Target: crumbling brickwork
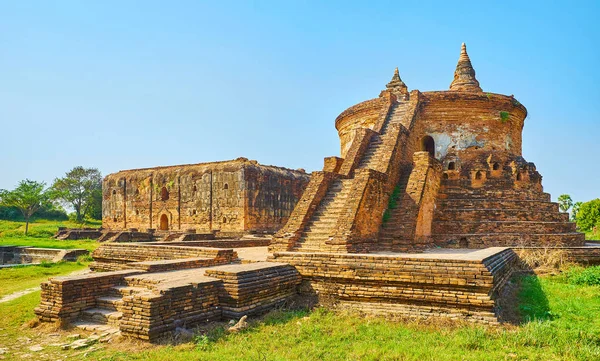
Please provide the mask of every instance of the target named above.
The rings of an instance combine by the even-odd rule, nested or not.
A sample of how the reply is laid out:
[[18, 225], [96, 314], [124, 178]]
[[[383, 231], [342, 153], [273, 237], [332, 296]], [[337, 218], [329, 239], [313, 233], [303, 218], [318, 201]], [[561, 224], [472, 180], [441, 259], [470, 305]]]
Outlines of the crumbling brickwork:
[[263, 165], [243, 158], [230, 161], [121, 171], [107, 176], [103, 183], [103, 227], [113, 230], [124, 230], [132, 228], [141, 230], [178, 231], [193, 229], [200, 233], [241, 234], [245, 232], [256, 231], [274, 232], [278, 230], [287, 220], [309, 180], [309, 176], [303, 171]]
[[[542, 179], [535, 166], [522, 158], [522, 131], [528, 110], [513, 97], [483, 92], [477, 79], [469, 57], [463, 44], [450, 90], [425, 92], [414, 90], [409, 93], [397, 70], [378, 98], [360, 103], [341, 113], [335, 121], [341, 144], [341, 158], [326, 158], [324, 170], [327, 177], [315, 178], [303, 197], [311, 202], [299, 206], [294, 212], [296, 221], [290, 222], [274, 238], [271, 251], [346, 252], [392, 251], [415, 251], [432, 246], [479, 248], [493, 246], [525, 245], [582, 246], [585, 238], [550, 201], [550, 196], [543, 192]], [[366, 181], [366, 170], [373, 172]]]

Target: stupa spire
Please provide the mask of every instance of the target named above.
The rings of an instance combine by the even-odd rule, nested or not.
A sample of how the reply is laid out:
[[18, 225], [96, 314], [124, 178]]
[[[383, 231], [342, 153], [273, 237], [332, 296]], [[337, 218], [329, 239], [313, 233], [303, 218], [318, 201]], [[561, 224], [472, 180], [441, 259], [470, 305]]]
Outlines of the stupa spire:
[[450, 90], [458, 91], [477, 92], [483, 92], [475, 76], [475, 71], [468, 56], [465, 43], [462, 43], [460, 56], [454, 74], [454, 79], [450, 86]]
[[390, 82], [386, 84], [386, 88], [395, 95], [398, 99], [403, 100], [408, 99], [409, 95], [408, 89], [405, 83], [400, 79], [398, 68], [396, 67], [392, 78]]

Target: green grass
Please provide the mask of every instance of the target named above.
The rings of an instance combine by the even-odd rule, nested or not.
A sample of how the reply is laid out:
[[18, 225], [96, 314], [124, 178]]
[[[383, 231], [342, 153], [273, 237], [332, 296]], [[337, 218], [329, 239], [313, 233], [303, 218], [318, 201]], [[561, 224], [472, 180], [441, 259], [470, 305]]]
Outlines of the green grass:
[[564, 276], [543, 278], [530, 276], [521, 278], [520, 309], [527, 322], [519, 327], [489, 327], [459, 324], [454, 326], [417, 323], [394, 323], [381, 318], [366, 318], [350, 314], [340, 314], [320, 309], [312, 313], [302, 311], [273, 313], [262, 322], [239, 334], [230, 334], [214, 332], [212, 336], [197, 338], [197, 345], [186, 345], [174, 347], [163, 347], [138, 354], [119, 353], [111, 355], [113, 360], [359, 360], [594, 360], [600, 359], [600, 288], [596, 286], [578, 286], [567, 283]]
[[87, 263], [71, 262], [60, 262], [56, 263], [46, 263], [41, 265], [31, 266], [21, 266], [6, 268], [0, 268], [0, 297], [19, 291], [39, 286], [41, 282], [46, 281], [49, 277], [67, 274], [83, 269], [87, 267]]
[[505, 111], [500, 111], [500, 118], [502, 122], [503, 123], [504, 123], [509, 120], [510, 115], [509, 112]]
[[[0, 220], [0, 246], [12, 245], [17, 246], [26, 246], [46, 248], [54, 248], [71, 249], [78, 248], [85, 249], [92, 251], [100, 245], [94, 240], [56, 240], [51, 237], [57, 232], [58, 227], [78, 227], [79, 225], [73, 222], [67, 221], [54, 221], [40, 220], [30, 223], [29, 234], [24, 236], [25, 223], [23, 222]], [[86, 227], [97, 227], [101, 224], [96, 222], [91, 225], [86, 225]]]
[[[157, 346], [141, 348], [134, 343], [108, 344], [87, 356], [91, 359], [101, 360], [399, 360], [600, 360], [600, 286], [575, 285], [570, 283], [566, 274], [540, 278], [529, 276], [520, 278], [519, 308], [525, 321], [521, 326], [506, 325], [495, 327], [457, 323], [390, 322], [382, 318], [363, 317], [352, 313], [331, 312], [321, 308], [314, 311], [274, 311], [259, 321], [253, 321], [250, 328], [240, 333], [230, 335], [221, 326], [198, 336], [191, 342], [174, 346]], [[33, 316], [32, 308], [39, 302], [39, 292], [21, 297], [21, 302], [0, 303], [0, 314], [8, 315], [0, 319], [0, 328], [4, 328], [9, 339], [22, 335], [35, 335], [36, 329], [18, 328]], [[48, 346], [48, 352], [55, 352], [63, 358], [76, 352], [55, 350]], [[13, 348], [21, 347], [15, 342]]]
[[592, 267], [585, 268], [581, 267], [575, 267], [569, 270], [565, 275], [567, 280], [570, 284], [579, 285], [586, 285], [591, 286], [596, 285], [600, 285], [600, 266], [596, 266]]

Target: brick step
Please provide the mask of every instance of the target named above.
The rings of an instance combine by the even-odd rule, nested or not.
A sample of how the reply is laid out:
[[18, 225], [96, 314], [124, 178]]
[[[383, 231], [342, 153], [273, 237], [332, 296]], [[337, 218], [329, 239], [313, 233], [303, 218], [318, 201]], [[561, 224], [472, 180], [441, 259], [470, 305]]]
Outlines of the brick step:
[[561, 246], [583, 246], [585, 242], [585, 234], [576, 232], [568, 233], [532, 233], [528, 234], [518, 233], [490, 233], [486, 234], [480, 233], [475, 234], [471, 233], [467, 234], [431, 234], [434, 241], [441, 245], [449, 243], [455, 247], [481, 248], [497, 246], [548, 246], [552, 247]]
[[120, 307], [123, 305], [123, 301], [121, 297], [119, 296], [102, 296], [96, 298], [96, 304], [98, 308], [106, 309], [116, 311], [120, 311]]
[[327, 224], [328, 225], [334, 226], [336, 225], [338, 220], [337, 217], [327, 216], [320, 216], [322, 217], [317, 217], [310, 221], [307, 225], [308, 226], [319, 225], [323, 225]]
[[71, 323], [72, 326], [85, 331], [95, 332], [99, 334], [103, 334], [105, 333], [119, 335], [121, 331], [116, 327], [95, 321], [91, 320], [78, 320]]
[[323, 236], [329, 237], [331, 232], [328, 230], [321, 230], [317, 231], [312, 231], [306, 232], [306, 231], [302, 233], [302, 236], [315, 236], [319, 237], [320, 236], [325, 237]]
[[569, 214], [552, 211], [541, 211], [537, 209], [469, 209], [448, 208], [444, 209], [439, 209], [435, 212], [434, 219], [437, 221], [450, 221], [454, 220], [458, 221], [463, 220], [467, 221], [472, 220], [501, 221], [539, 221], [562, 222], [569, 222]]
[[321, 203], [319, 208], [324, 209], [329, 209], [335, 207], [341, 208], [345, 203], [348, 198], [347, 196], [341, 196], [331, 200], [325, 200]]
[[82, 319], [87, 320], [93, 321], [110, 325], [117, 327], [119, 326], [119, 323], [122, 317], [122, 312], [101, 308], [93, 308], [82, 311], [81, 315]]
[[303, 230], [307, 233], [312, 234], [331, 234], [335, 232], [335, 225], [317, 225], [313, 226], [308, 226]]
[[558, 203], [532, 200], [516, 200], [494, 199], [489, 199], [456, 198], [452, 199], [438, 199], [438, 208], [443, 207], [449, 209], [451, 208], [462, 209], [535, 209], [539, 211], [558, 212], [559, 210]]
[[575, 223], [563, 222], [516, 221], [441, 221], [433, 223], [433, 232], [439, 234], [453, 234], [476, 233], [557, 233], [566, 233], [575, 232], [576, 228]]
[[142, 287], [130, 286], [125, 285], [121, 285], [119, 286], [115, 286], [110, 289], [107, 296], [121, 297], [140, 293], [149, 292], [150, 290], [146, 288]]

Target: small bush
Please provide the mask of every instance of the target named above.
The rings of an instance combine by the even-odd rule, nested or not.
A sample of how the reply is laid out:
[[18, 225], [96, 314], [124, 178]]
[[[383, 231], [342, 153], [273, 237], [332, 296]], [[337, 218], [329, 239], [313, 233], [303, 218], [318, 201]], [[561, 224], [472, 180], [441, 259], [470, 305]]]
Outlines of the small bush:
[[55, 264], [55, 263], [50, 261], [44, 260], [42, 260], [39, 265], [41, 267], [46, 268], [50, 268], [54, 266]]
[[88, 253], [89, 254], [82, 255], [77, 258], [77, 263], [79, 264], [88, 263], [93, 261], [93, 257]]
[[505, 111], [500, 111], [500, 118], [502, 122], [503, 123], [504, 123], [509, 120], [509, 112]]
[[566, 276], [568, 283], [576, 285], [586, 285], [591, 286], [596, 285], [600, 285], [600, 266], [593, 266], [595, 267], [581, 268], [582, 267], [571, 268], [568, 272], [567, 270]]

